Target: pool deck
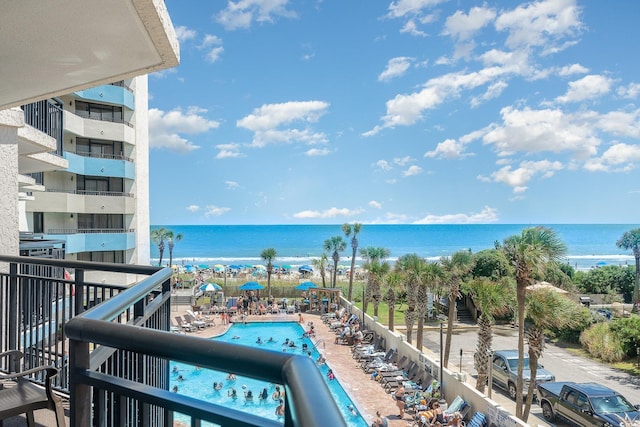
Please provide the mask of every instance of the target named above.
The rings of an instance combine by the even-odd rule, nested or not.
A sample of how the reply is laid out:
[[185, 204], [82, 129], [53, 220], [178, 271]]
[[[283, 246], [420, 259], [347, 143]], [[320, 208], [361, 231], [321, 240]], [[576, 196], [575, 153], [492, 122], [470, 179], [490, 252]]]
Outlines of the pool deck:
[[[328, 367], [332, 369], [340, 383], [354, 403], [358, 411], [366, 421], [369, 426], [375, 418], [376, 411], [380, 411], [382, 415], [387, 417], [390, 427], [406, 427], [407, 423], [413, 419], [406, 413], [404, 419], [399, 418], [399, 411], [392, 396], [383, 389], [379, 383], [371, 379], [369, 375], [363, 372], [353, 358], [350, 345], [334, 344], [336, 335], [329, 327], [322, 322], [319, 314], [304, 313], [304, 328], [307, 329], [308, 322], [313, 322], [316, 332], [313, 342], [318, 343], [318, 349], [326, 359]], [[298, 314], [269, 314], [258, 316], [246, 316], [246, 322], [267, 322], [298, 321]], [[216, 325], [190, 333], [196, 336], [207, 338], [216, 336], [226, 332], [230, 325], [221, 325], [220, 315], [213, 316]], [[182, 307], [174, 315], [184, 314], [186, 307]]]

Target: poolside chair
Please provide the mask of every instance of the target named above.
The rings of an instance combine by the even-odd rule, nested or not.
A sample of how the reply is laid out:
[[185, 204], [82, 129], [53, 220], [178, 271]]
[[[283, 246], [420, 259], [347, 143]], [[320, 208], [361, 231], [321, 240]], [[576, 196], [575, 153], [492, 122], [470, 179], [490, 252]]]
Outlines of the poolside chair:
[[198, 329], [196, 327], [187, 322], [185, 322], [181, 316], [175, 316], [175, 319], [177, 323], [182, 329], [183, 330], [187, 332], [194, 332]]
[[443, 415], [446, 421], [452, 417], [455, 412], [459, 412], [461, 414], [461, 418], [464, 420], [465, 417], [471, 409], [471, 405], [470, 405], [459, 396], [455, 396], [457, 397], [448, 405], [447, 409], [443, 411]]
[[206, 325], [207, 324], [203, 321], [198, 320], [193, 316], [187, 313], [183, 316], [186, 321], [187, 322], [195, 327], [199, 329], [205, 329]]
[[484, 414], [480, 412], [476, 412], [471, 418], [467, 424], [468, 427], [486, 427], [488, 424], [485, 414]]
[[417, 381], [424, 375], [424, 371], [416, 364], [412, 373], [408, 373], [406, 377], [402, 376], [398, 376], [392, 379], [389, 379], [385, 382], [384, 387], [387, 392], [390, 392], [398, 388], [403, 385], [407, 391], [411, 390], [415, 390], [418, 386]]

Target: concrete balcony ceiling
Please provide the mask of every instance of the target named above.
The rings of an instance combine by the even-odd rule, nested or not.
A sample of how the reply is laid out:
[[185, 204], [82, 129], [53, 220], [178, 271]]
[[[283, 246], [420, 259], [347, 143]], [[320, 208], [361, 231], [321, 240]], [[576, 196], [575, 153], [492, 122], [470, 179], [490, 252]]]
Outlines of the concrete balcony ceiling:
[[58, 0], [54, 2], [28, 1], [12, 1], [5, 4], [0, 15], [0, 110], [71, 92], [176, 66], [179, 62], [179, 46], [175, 32], [163, 0]]

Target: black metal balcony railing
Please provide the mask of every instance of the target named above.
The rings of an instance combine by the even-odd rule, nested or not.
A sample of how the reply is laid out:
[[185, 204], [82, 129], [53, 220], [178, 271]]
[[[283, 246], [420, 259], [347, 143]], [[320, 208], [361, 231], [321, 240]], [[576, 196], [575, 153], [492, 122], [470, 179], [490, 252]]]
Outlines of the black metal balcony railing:
[[[56, 364], [62, 369], [55, 387], [69, 394], [71, 426], [173, 426], [173, 412], [184, 413], [192, 418], [191, 426], [200, 426], [202, 420], [226, 426], [281, 426], [281, 423], [174, 393], [169, 391], [170, 361], [181, 362], [286, 385], [285, 426], [346, 426], [338, 409], [313, 361], [303, 356], [251, 348], [168, 332], [171, 322], [171, 268], [85, 262], [71, 262], [39, 258], [0, 256], [0, 325], [3, 331], [0, 350], [17, 349], [24, 352], [27, 367]], [[85, 280], [92, 271], [144, 276], [142, 280], [129, 287], [90, 283]], [[65, 271], [75, 271], [75, 280], [65, 279]], [[9, 366], [0, 366], [3, 371]]]
[[133, 91], [130, 86], [126, 85], [124, 81], [120, 81], [116, 82], [110, 83], [110, 85], [121, 87], [122, 87], [129, 91], [129, 92], [133, 93]]
[[63, 154], [62, 138], [63, 134], [63, 110], [60, 106], [49, 100], [44, 100], [21, 106], [24, 112], [25, 123], [56, 139], [57, 147], [54, 153], [60, 156], [64, 155]]
[[75, 228], [73, 229], [48, 229], [47, 234], [57, 235], [64, 234], [98, 234], [100, 233], [111, 234], [134, 233], [136, 228]]
[[75, 154], [83, 157], [100, 158], [118, 160], [122, 160], [134, 163], [134, 161], [132, 158], [125, 156], [121, 153], [119, 154], [101, 153], [97, 153], [85, 151], [76, 151]]
[[133, 197], [133, 193], [114, 191], [100, 191], [78, 190], [69, 190], [63, 189], [47, 188], [44, 192], [49, 192], [62, 193], [82, 195], [99, 196], [118, 197], [129, 197], [129, 198]]
[[133, 128], [133, 124], [125, 120], [122, 116], [113, 114], [109, 112], [89, 112], [80, 110], [76, 110], [74, 113], [80, 117], [87, 119], [103, 121], [118, 123], [121, 123]]

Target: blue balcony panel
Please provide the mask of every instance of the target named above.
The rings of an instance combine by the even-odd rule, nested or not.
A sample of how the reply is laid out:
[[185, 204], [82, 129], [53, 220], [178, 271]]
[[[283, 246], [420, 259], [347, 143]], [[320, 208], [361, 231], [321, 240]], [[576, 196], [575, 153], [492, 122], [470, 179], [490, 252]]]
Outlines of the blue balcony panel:
[[123, 106], [131, 110], [135, 110], [134, 103], [134, 95], [124, 87], [112, 85], [103, 85], [97, 87], [75, 92], [75, 95], [84, 100]]
[[66, 253], [75, 253], [95, 251], [122, 251], [135, 248], [135, 232], [129, 232], [127, 233], [96, 233], [58, 234], [46, 234], [47, 238], [57, 239], [66, 241]]
[[94, 176], [115, 177], [130, 179], [135, 179], [135, 168], [133, 163], [125, 160], [107, 159], [81, 156], [70, 152], [65, 152], [64, 157], [69, 163], [68, 172], [84, 175]]

